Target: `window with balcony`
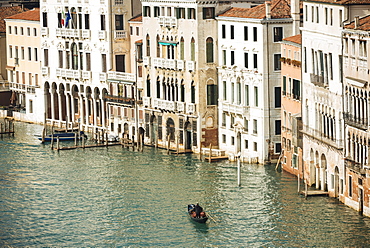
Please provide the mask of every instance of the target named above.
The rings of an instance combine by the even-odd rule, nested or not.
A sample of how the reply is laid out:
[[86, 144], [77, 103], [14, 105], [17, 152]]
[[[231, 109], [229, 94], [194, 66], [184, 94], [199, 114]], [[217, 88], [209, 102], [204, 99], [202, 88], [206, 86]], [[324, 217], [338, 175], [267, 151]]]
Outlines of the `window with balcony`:
[[101, 25], [100, 29], [102, 30], [106, 30], [106, 20], [105, 15], [101, 15], [100, 18], [100, 27]]
[[242, 92], [240, 80], [239, 76], [237, 79], [236, 88], [237, 93], [236, 91], [237, 102], [236, 100], [237, 104], [241, 105], [239, 104], [241, 104]]
[[59, 60], [58, 68], [63, 68], [63, 51], [58, 51], [58, 62]]
[[91, 54], [90, 53], [86, 53], [86, 69], [87, 71], [91, 71]]
[[115, 61], [116, 71], [119, 72], [125, 72], [125, 55], [115, 55]]
[[107, 72], [107, 63], [106, 54], [101, 54], [102, 71], [103, 72]]
[[123, 15], [115, 15], [115, 30], [124, 30], [124, 28]]

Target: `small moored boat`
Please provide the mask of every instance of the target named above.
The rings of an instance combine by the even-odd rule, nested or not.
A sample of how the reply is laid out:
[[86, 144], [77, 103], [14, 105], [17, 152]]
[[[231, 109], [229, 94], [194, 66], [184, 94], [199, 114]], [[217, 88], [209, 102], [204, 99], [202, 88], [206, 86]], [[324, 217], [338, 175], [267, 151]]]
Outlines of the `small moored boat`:
[[189, 204], [188, 207], [188, 212], [190, 219], [194, 221], [194, 222], [201, 223], [205, 223], [208, 219], [208, 217], [206, 213], [204, 212], [202, 207], [201, 207], [197, 204]]
[[[75, 139], [77, 135], [77, 139], [80, 139], [87, 138], [87, 135], [83, 132], [85, 131], [80, 131], [73, 129], [66, 130], [60, 129], [62, 130], [55, 130], [55, 132], [54, 134], [45, 136], [44, 139], [45, 142], [49, 142], [53, 139], [55, 142], [59, 138], [60, 141], [70, 141]], [[43, 140], [41, 135], [38, 135], [37, 138], [41, 141]]]

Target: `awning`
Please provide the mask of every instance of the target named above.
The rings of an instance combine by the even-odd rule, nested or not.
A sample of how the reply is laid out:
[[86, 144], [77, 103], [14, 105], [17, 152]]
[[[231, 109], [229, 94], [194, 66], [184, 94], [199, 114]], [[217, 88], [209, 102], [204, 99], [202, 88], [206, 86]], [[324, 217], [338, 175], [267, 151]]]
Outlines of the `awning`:
[[161, 45], [165, 45], [167, 46], [171, 45], [176, 46], [178, 43], [174, 41], [161, 40], [157, 42]]

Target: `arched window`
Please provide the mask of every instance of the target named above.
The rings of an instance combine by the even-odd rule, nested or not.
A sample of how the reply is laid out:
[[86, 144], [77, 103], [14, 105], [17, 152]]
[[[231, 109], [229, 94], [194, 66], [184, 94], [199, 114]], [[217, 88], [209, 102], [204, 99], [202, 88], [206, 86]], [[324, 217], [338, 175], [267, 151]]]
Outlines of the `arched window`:
[[184, 39], [185, 38], [181, 37], [180, 42], [180, 60], [184, 60]]
[[206, 41], [206, 62], [208, 63], [212, 63], [214, 62], [213, 49], [213, 39], [210, 37], [208, 37]]
[[78, 70], [78, 51], [76, 43], [72, 43], [71, 45], [72, 57], [72, 69], [74, 70]]
[[180, 100], [181, 102], [185, 102], [185, 87], [183, 79], [181, 82], [180, 89], [180, 95], [181, 99]]
[[191, 40], [191, 60], [194, 61], [195, 61], [195, 41], [193, 37]]
[[160, 80], [158, 76], [156, 84], [156, 89], [157, 97], [159, 100], [160, 96]]
[[77, 29], [77, 18], [78, 20], [76, 10], [75, 8], [71, 8], [70, 15], [71, 13], [71, 18], [70, 23], [71, 21], [71, 26], [69, 26], [73, 29]]
[[151, 96], [150, 79], [148, 75], [146, 82], [146, 93], [147, 97], [150, 97]]
[[146, 37], [146, 56], [150, 56], [150, 38], [148, 34]]
[[160, 46], [159, 41], [160, 39], [158, 35], [157, 34], [156, 41], [157, 46], [156, 51], [157, 51], [156, 54], [157, 52], [156, 57], [160, 58], [158, 57], [160, 57]]
[[194, 81], [192, 81], [191, 86], [191, 103], [195, 103], [195, 86]]

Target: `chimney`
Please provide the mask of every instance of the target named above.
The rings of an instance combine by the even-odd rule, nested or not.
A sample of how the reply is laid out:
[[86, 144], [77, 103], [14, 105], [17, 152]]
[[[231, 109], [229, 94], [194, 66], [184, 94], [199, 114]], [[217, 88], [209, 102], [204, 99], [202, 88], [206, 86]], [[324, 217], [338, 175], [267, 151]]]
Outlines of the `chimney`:
[[357, 14], [354, 18], [354, 24], [356, 30], [359, 26], [359, 17]]
[[299, 0], [291, 0], [291, 16], [293, 20], [293, 26], [292, 31], [293, 29], [293, 35], [297, 35], [300, 34], [300, 13]]
[[266, 1], [265, 4], [266, 14], [266, 18], [269, 19], [271, 18], [271, 3], [270, 1]]

